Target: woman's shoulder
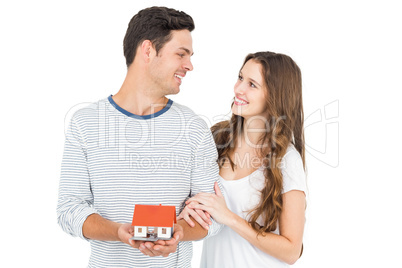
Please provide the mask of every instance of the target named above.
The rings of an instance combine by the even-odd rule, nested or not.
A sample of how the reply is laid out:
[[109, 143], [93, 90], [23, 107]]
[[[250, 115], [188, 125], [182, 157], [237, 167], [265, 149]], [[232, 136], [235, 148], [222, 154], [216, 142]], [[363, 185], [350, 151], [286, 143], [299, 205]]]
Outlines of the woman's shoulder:
[[302, 159], [300, 153], [296, 149], [293, 144], [289, 145], [285, 154], [281, 162], [281, 168], [283, 176], [283, 193], [293, 190], [298, 190], [306, 192], [307, 189], [306, 184], [306, 177]]
[[302, 159], [300, 154], [292, 143], [290, 143], [283, 158], [284, 159], [287, 161], [298, 161], [298, 160], [302, 161]]
[[219, 131], [220, 129], [224, 129], [229, 127], [230, 125], [230, 120], [225, 120], [214, 124], [211, 128], [211, 130], [214, 134], [215, 131]]

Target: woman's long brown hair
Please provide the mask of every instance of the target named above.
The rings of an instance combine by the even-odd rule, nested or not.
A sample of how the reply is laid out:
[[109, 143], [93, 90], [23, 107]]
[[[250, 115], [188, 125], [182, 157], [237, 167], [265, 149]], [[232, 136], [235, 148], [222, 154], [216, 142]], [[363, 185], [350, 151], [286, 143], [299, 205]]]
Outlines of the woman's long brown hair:
[[[266, 105], [266, 119], [268, 123], [266, 133], [261, 137], [260, 144], [259, 155], [263, 160], [264, 166], [265, 186], [261, 191], [261, 198], [258, 205], [249, 212], [249, 222], [253, 229], [257, 231], [259, 235], [276, 230], [278, 221], [282, 211], [282, 200], [283, 178], [281, 170], [281, 161], [285, 154], [289, 145], [292, 143], [301, 156], [305, 169], [305, 145], [303, 127], [304, 117], [302, 99], [302, 84], [301, 71], [295, 62], [288, 56], [281, 54], [270, 52], [258, 52], [253, 54], [249, 54], [245, 59], [242, 68], [247, 61], [252, 60], [260, 64], [262, 68], [262, 74], [267, 92]], [[243, 135], [244, 118], [238, 115], [233, 114], [230, 120], [221, 122], [216, 124], [211, 128], [218, 151], [218, 162], [221, 167], [228, 160], [234, 169], [234, 164], [230, 156], [236, 148], [240, 136]], [[256, 220], [261, 216], [263, 220], [263, 226], [260, 226]]]

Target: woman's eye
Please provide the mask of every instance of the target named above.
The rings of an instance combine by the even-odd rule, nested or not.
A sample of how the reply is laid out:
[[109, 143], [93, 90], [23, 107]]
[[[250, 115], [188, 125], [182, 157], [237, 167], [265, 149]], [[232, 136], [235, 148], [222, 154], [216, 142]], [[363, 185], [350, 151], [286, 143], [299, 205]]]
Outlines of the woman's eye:
[[254, 85], [251, 81], [250, 84], [250, 85], [252, 88], [256, 88], [255, 83]]
[[243, 77], [240, 75], [239, 74], [238, 79], [241, 81], [243, 81]]

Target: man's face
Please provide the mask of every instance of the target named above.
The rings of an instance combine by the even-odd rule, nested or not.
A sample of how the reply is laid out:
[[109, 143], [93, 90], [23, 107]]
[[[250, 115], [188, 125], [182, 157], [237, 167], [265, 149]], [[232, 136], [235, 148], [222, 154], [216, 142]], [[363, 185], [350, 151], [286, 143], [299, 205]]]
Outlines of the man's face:
[[152, 90], [156, 90], [163, 95], [175, 94], [179, 93], [181, 83], [187, 72], [193, 70], [193, 67], [190, 58], [193, 53], [191, 33], [187, 30], [175, 30], [171, 32], [172, 36], [171, 40], [164, 45], [159, 51], [158, 55], [155, 55], [150, 62], [150, 74], [154, 86]]

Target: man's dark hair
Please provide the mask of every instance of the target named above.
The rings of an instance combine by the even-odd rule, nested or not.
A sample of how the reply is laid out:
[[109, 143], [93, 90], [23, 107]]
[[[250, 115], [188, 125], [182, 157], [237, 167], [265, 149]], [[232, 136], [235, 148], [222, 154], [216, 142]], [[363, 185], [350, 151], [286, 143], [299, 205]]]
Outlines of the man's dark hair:
[[163, 7], [150, 7], [140, 11], [135, 15], [133, 17], [129, 23], [123, 44], [124, 48], [124, 55], [126, 59], [126, 64], [128, 68], [134, 60], [137, 49], [143, 40], [149, 40], [152, 42], [157, 54], [162, 47], [163, 47], [165, 43], [171, 40], [171, 30], [183, 30], [187, 29], [191, 32], [195, 27], [192, 17], [184, 12], [169, 8]]

